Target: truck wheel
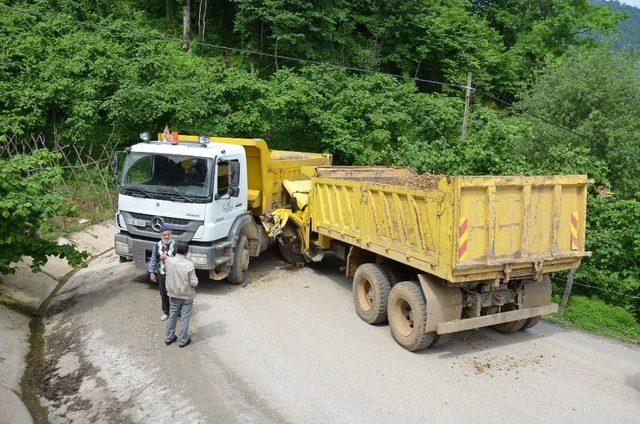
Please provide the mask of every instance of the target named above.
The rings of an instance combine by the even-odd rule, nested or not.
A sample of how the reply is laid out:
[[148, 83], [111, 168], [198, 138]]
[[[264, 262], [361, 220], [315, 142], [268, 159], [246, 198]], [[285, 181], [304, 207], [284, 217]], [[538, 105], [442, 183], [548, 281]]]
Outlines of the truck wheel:
[[396, 266], [391, 265], [387, 263], [383, 263], [381, 266], [387, 275], [389, 279], [390, 283], [392, 287], [396, 284], [401, 281], [401, 279], [399, 271]]
[[277, 240], [279, 252], [285, 261], [296, 267], [303, 267], [306, 263], [305, 257], [303, 253], [298, 228], [288, 223], [283, 229], [282, 235]]
[[427, 316], [427, 307], [424, 295], [418, 283], [411, 281], [398, 282], [392, 289], [388, 301], [388, 314], [391, 333], [396, 342], [409, 351], [422, 350], [436, 343], [439, 336], [435, 333], [429, 333], [425, 331]]
[[[512, 333], [521, 330], [525, 324], [526, 320], [524, 318], [523, 320], [519, 320], [507, 322], [491, 326], [491, 328], [498, 332], [505, 334]], [[513, 310], [518, 308], [516, 307], [506, 310]]]
[[537, 317], [534, 317], [526, 319], [524, 324], [521, 330], [525, 330], [536, 326], [539, 322], [541, 317], [539, 316], [535, 316]]
[[306, 263], [304, 255], [300, 253], [300, 244], [298, 236], [296, 235], [289, 237], [281, 237], [277, 239], [278, 248], [281, 256], [287, 262], [292, 265], [296, 267], [303, 267]]
[[234, 249], [232, 266], [227, 279], [229, 283], [238, 285], [245, 282], [248, 268], [250, 255], [248, 238], [243, 235], [238, 241]]
[[391, 284], [387, 275], [381, 265], [372, 263], [366, 263], [359, 266], [355, 273], [353, 281], [353, 296], [356, 312], [361, 319], [370, 324], [381, 323], [387, 321], [387, 304], [388, 298], [391, 288]]

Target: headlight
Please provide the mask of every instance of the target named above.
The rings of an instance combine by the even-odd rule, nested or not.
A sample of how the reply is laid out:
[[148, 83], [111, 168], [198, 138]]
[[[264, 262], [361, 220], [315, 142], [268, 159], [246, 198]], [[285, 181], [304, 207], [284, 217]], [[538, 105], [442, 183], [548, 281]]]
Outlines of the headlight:
[[206, 265], [208, 261], [208, 255], [203, 253], [192, 253], [191, 256], [191, 261], [195, 264], [202, 265]]
[[127, 228], [126, 225], [124, 217], [120, 214], [117, 214], [117, 221], [120, 228], [125, 229]]
[[149, 142], [151, 137], [149, 132], [141, 132], [139, 136], [142, 141], [145, 142]]
[[115, 250], [117, 254], [129, 254], [129, 248], [127, 243], [125, 242], [119, 241], [115, 241]]
[[193, 237], [194, 240], [197, 240], [202, 238], [204, 234], [204, 226], [202, 225], [200, 226], [199, 226]]

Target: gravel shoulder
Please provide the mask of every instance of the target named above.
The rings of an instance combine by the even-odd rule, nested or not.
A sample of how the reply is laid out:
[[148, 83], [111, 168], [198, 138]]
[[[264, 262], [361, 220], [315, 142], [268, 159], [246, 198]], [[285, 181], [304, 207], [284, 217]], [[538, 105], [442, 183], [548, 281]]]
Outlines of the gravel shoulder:
[[191, 327], [193, 344], [184, 349], [164, 345], [161, 337], [164, 330], [156, 288], [147, 282], [143, 271], [121, 263], [110, 253], [95, 260], [90, 268], [75, 274], [60, 297], [55, 314], [45, 321], [45, 365], [40, 371], [40, 391], [52, 422], [108, 421], [113, 422], [195, 422], [290, 423], [477, 422], [514, 419], [524, 422], [636, 422], [640, 412], [640, 348], [545, 323], [525, 332], [505, 336], [485, 329], [450, 336], [437, 347], [417, 354], [405, 351], [393, 342], [388, 326], [370, 326], [359, 320], [352, 307], [349, 279], [342, 276], [333, 260], [296, 270], [287, 270], [273, 252], [253, 261], [248, 285], [244, 288], [201, 279]]

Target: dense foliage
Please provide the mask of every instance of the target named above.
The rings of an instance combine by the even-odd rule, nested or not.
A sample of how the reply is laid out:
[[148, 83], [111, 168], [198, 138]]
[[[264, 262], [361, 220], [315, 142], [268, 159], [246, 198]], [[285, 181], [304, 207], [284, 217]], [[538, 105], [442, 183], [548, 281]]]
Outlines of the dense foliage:
[[619, 34], [615, 42], [615, 47], [621, 49], [640, 50], [640, 9], [620, 2], [616, 0], [590, 0], [591, 3], [598, 6], [608, 7], [617, 12], [625, 14], [626, 18], [616, 26], [616, 30]]
[[47, 226], [53, 217], [69, 214], [73, 212], [73, 206], [68, 204], [65, 198], [56, 192], [55, 188], [62, 183], [62, 171], [56, 162], [59, 156], [43, 149], [31, 155], [15, 155], [8, 159], [0, 159], [0, 236], [0, 275], [12, 272], [11, 262], [18, 262], [23, 255], [30, 256], [33, 260], [31, 264], [33, 269], [37, 269], [47, 261], [46, 256], [56, 256], [67, 259], [71, 265], [80, 265], [87, 255], [79, 252], [70, 244], [58, 244], [42, 237], [42, 233], [47, 231]]
[[598, 184], [609, 188], [622, 197], [640, 196], [640, 163], [636, 160], [640, 155], [640, 69], [638, 65], [639, 55], [615, 54], [604, 48], [575, 51], [561, 60], [551, 63], [546, 71], [523, 97], [517, 106], [520, 110], [558, 125], [549, 125], [539, 119], [531, 119], [530, 130], [523, 145], [523, 153], [543, 172], [586, 173], [595, 178]]
[[[588, 173], [595, 181], [589, 212], [588, 248], [594, 252], [578, 276], [596, 286], [627, 294], [640, 294], [637, 225], [640, 168], [636, 159], [640, 153], [640, 81], [637, 56], [625, 51], [610, 52], [607, 37], [626, 16], [583, 0], [427, 0], [357, 1], [331, 0], [308, 2], [297, 0], [191, 0], [192, 48], [182, 50], [182, 0], [60, 0], [0, 1], [0, 134], [23, 137], [41, 133], [60, 142], [91, 146], [113, 138], [122, 145], [131, 144], [141, 130], [159, 130], [167, 124], [179, 132], [265, 138], [273, 148], [330, 152], [342, 164], [393, 164], [410, 166], [421, 172], [480, 174]], [[461, 140], [464, 91], [468, 71], [472, 71], [474, 91], [467, 137]], [[625, 307], [640, 318], [640, 309], [629, 296], [601, 294], [604, 299]], [[254, 53], [219, 49], [219, 45], [245, 49]], [[615, 193], [611, 196], [595, 196], [595, 191]]]

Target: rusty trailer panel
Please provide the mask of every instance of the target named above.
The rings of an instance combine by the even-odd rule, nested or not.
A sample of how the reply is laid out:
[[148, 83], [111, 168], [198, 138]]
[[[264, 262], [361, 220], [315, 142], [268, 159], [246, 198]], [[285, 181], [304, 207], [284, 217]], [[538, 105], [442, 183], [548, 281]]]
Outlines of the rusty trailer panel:
[[[579, 266], [582, 257], [590, 255], [584, 249], [587, 177], [583, 175], [559, 176], [489, 176], [483, 177], [461, 176], [431, 176], [416, 186], [410, 180], [416, 174], [404, 168], [352, 167], [316, 168], [309, 196], [311, 230], [327, 237], [348, 243], [408, 265], [453, 283], [515, 278], [539, 278], [542, 274]], [[398, 181], [410, 181], [402, 185], [392, 183]]]

